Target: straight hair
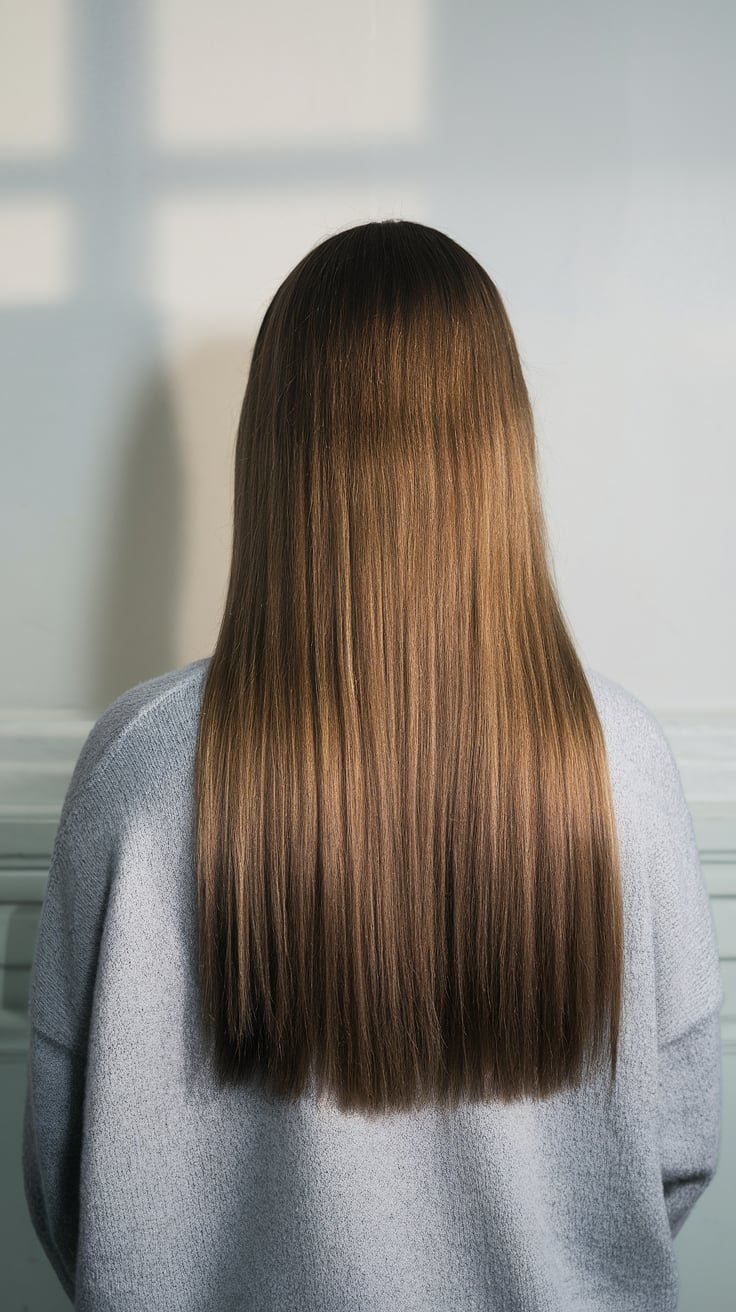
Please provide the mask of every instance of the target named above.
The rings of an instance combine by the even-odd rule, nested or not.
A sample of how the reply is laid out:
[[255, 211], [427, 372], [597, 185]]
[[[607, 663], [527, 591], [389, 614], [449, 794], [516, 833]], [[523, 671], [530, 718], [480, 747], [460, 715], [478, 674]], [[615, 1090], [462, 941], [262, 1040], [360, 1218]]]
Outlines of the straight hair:
[[436, 1104], [547, 1097], [607, 1065], [615, 1083], [623, 975], [623, 911], [616, 829], [602, 724], [555, 591], [538, 481], [535, 428], [517, 348], [501, 296], [483, 266], [448, 235], [417, 222], [384, 219], [337, 232], [311, 249], [277, 288], [255, 339], [235, 444], [232, 559], [220, 630], [204, 681], [196, 753], [196, 842], [201, 1018], [213, 1041], [215, 1070], [224, 1084], [258, 1081], [275, 1096], [295, 1100], [314, 1084], [343, 1111], [392, 1112]]

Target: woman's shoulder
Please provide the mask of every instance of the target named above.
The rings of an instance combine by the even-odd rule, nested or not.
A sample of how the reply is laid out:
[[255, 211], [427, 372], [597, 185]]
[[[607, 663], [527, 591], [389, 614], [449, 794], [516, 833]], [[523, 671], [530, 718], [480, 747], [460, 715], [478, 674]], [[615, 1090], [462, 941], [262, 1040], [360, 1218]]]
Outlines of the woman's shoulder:
[[[182, 725], [194, 725], [196, 718], [191, 713], [200, 692], [209, 657], [204, 657], [133, 685], [123, 691], [94, 719], [76, 761], [65, 796], [64, 811], [69, 813], [83, 797], [98, 790], [106, 776], [112, 775], [118, 788], [126, 775], [140, 776], [147, 763], [155, 772], [158, 758], [170, 764], [172, 759], [170, 748], [174, 741], [180, 742]], [[183, 714], [172, 714], [176, 706]]]
[[679, 769], [662, 723], [648, 705], [620, 682], [587, 665], [584, 671], [596, 705], [605, 740], [609, 768], [614, 786], [626, 784], [628, 795], [635, 794], [648, 805], [655, 805], [658, 810], [680, 810], [682, 787]]

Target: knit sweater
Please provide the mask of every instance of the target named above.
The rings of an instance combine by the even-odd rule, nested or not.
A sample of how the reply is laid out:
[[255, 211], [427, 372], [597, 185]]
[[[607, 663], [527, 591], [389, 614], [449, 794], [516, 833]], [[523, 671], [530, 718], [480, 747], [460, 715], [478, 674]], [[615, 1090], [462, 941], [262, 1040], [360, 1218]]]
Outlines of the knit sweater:
[[250, 1086], [220, 1090], [198, 1027], [196, 883], [193, 855], [193, 769], [197, 722], [208, 658], [204, 658], [124, 691], [97, 719], [76, 761], [57, 830], [33, 963], [23, 1157], [26, 1199], [34, 1227], [66, 1291], [82, 1312], [246, 1312], [630, 1312], [677, 1307], [678, 1271], [672, 1240], [716, 1170], [720, 1144], [721, 1087], [720, 1010], [723, 1001], [716, 936], [690, 815], [672, 752], [654, 715], [620, 684], [586, 667], [605, 736], [621, 856], [625, 939], [624, 993], [616, 1089], [609, 1101], [607, 1073], [543, 1101], [491, 1102], [375, 1116], [341, 1112], [313, 1090], [292, 1105]]

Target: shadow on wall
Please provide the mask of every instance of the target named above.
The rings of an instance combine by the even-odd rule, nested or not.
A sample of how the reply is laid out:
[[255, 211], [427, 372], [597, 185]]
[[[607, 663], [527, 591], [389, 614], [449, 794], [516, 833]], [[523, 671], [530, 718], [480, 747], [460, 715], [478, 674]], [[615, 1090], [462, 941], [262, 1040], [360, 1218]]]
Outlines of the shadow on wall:
[[165, 377], [155, 374], [148, 379], [124, 423], [128, 436], [119, 445], [122, 456], [122, 470], [114, 488], [107, 490], [112, 509], [98, 563], [91, 606], [92, 624], [88, 647], [90, 664], [89, 697], [93, 705], [103, 708], [124, 689], [170, 667], [173, 655], [176, 611], [182, 582], [181, 555], [184, 529], [182, 500], [183, 482], [172, 399]]
[[224, 604], [232, 540], [233, 459], [238, 420], [253, 341], [229, 337], [209, 340], [151, 368], [129, 410], [122, 417], [123, 435], [112, 445], [119, 454], [119, 474], [107, 471], [115, 486], [104, 489], [111, 512], [98, 547], [97, 574], [90, 603], [91, 629], [87, 646], [90, 667], [87, 682], [90, 703], [102, 709], [126, 688], [205, 655], [214, 646]]

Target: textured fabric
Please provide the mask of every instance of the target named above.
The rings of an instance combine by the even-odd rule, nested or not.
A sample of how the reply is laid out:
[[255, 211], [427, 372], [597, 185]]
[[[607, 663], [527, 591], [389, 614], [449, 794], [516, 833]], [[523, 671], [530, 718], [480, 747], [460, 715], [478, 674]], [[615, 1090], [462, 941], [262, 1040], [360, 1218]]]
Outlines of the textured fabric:
[[252, 1087], [219, 1091], [198, 1028], [196, 886], [193, 863], [193, 763], [206, 657], [127, 691], [99, 716], [80, 753], [62, 808], [39, 927], [32, 977], [23, 1166], [28, 1207], [37, 1233], [66, 1290], [84, 1312], [167, 1309], [350, 1312], [629, 1312], [677, 1307], [678, 1274], [672, 1240], [718, 1166], [721, 1106], [719, 1014], [723, 999], [714, 925], [680, 777], [666, 738], [651, 711], [618, 684], [591, 669], [585, 670], [602, 720], [615, 803], [624, 892], [625, 981], [617, 1083], [609, 1101], [605, 1077], [542, 1102], [491, 1103], [372, 1117], [341, 1113], [313, 1091], [291, 1107]]

